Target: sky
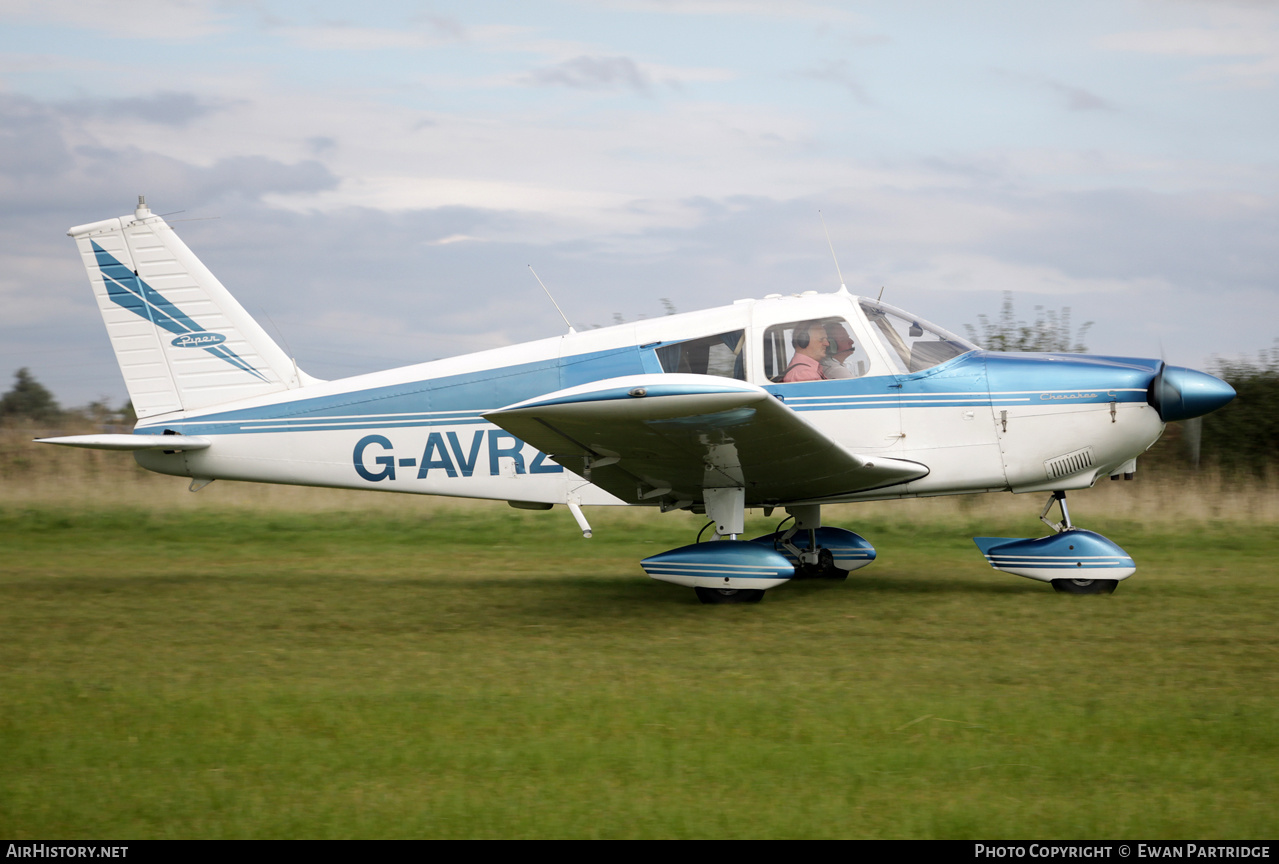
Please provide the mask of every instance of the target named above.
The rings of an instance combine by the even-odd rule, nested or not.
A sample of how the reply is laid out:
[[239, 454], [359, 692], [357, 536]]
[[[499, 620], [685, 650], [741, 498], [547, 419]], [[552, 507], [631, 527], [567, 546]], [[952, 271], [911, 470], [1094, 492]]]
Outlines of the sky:
[[587, 2], [277, 2], [273, 0], [0, 0], [0, 377], [26, 366], [66, 407], [128, 398], [68, 227], [132, 212], [140, 193], [311, 376], [336, 378], [564, 333], [564, 324], [528, 269], [531, 264], [578, 329], [778, 293], [836, 290], [842, 281], [962, 334], [1011, 294], [1019, 318], [1068, 307], [1092, 353], [1154, 357], [1197, 368], [1271, 348], [1279, 336], [1279, 3], [1221, 0], [763, 2], [759, 0], [591, 0]]

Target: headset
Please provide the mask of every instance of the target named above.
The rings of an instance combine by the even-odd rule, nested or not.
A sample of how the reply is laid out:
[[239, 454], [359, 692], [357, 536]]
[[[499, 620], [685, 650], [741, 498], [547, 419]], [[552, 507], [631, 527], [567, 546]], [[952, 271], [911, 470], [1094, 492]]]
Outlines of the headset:
[[810, 335], [810, 330], [814, 327], [822, 327], [823, 325], [817, 321], [805, 321], [796, 327], [792, 334], [791, 341], [792, 347], [798, 349], [808, 348], [811, 340]]

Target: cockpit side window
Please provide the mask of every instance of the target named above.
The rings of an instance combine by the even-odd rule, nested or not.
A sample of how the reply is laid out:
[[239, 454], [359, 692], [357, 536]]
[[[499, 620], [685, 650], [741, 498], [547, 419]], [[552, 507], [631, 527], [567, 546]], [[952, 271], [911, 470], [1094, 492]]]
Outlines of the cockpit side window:
[[792, 383], [797, 381], [828, 380], [860, 377], [866, 374], [870, 366], [869, 355], [852, 336], [852, 329], [846, 320], [838, 317], [829, 317], [774, 325], [765, 330], [762, 348], [765, 376], [774, 383]]
[[658, 347], [655, 351], [664, 372], [712, 375], [745, 380], [745, 360], [744, 356], [745, 330], [736, 330], [728, 332]]
[[977, 346], [922, 319], [912, 317], [907, 313], [887, 305], [863, 299], [860, 303], [873, 331], [883, 344], [886, 354], [898, 373], [912, 373], [925, 370], [971, 350], [977, 350]]

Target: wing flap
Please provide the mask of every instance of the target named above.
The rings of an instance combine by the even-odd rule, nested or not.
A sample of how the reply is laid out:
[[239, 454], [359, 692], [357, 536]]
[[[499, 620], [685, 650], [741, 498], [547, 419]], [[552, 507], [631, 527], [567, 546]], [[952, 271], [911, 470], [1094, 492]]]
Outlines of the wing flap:
[[749, 504], [819, 499], [900, 483], [926, 475], [929, 469], [918, 463], [880, 457], [867, 457], [849, 452], [760, 387], [732, 379], [698, 375], [668, 374], [616, 378], [558, 391], [484, 414], [484, 418], [551, 455], [556, 461], [624, 500], [697, 501], [705, 488], [743, 487]]

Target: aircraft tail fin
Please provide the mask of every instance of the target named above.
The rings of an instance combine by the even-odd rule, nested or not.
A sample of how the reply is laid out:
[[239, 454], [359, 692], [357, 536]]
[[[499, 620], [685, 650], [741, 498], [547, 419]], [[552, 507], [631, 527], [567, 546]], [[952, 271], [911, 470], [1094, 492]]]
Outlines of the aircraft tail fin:
[[188, 411], [300, 387], [317, 380], [304, 374], [190, 250], [163, 219], [152, 214], [142, 197], [134, 214], [70, 228], [68, 234], [76, 240], [137, 416], [141, 419], [181, 411]]

